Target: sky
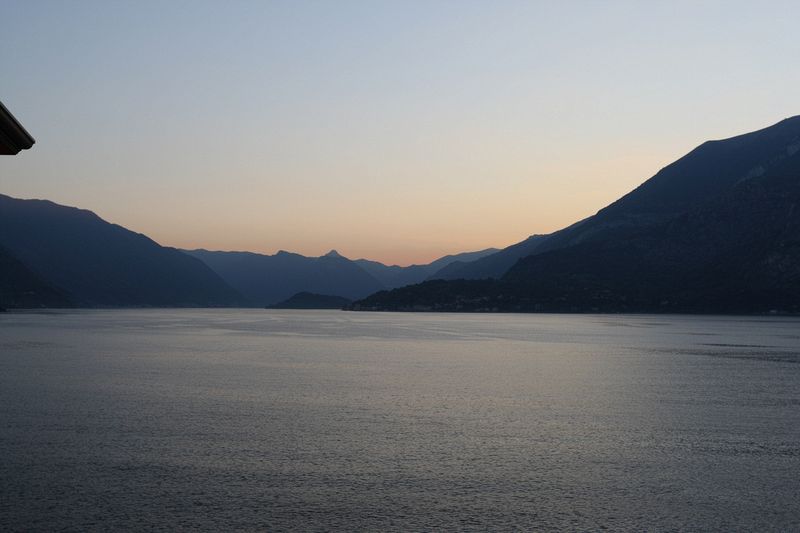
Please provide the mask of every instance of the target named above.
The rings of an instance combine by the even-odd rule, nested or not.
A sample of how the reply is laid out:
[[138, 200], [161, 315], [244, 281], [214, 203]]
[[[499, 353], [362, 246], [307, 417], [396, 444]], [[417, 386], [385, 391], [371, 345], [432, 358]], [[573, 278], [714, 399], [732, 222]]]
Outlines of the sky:
[[30, 151], [0, 160], [0, 193], [22, 198], [43, 198], [83, 208], [169, 246], [273, 253], [281, 249], [316, 256], [335, 248], [345, 256], [401, 264], [422, 263], [450, 253], [510, 245], [536, 233], [548, 233], [595, 213], [704, 141], [752, 131], [800, 113], [800, 39], [797, 35], [800, 2], [674, 1], [345, 1], [88, 1], [0, 0], [0, 98], [38, 141]]

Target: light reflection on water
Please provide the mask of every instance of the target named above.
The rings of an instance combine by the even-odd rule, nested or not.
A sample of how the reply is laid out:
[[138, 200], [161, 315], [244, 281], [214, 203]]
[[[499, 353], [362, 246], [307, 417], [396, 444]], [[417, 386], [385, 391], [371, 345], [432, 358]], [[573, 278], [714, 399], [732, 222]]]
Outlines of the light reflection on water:
[[778, 318], [651, 316], [383, 314], [319, 311], [201, 310], [125, 310], [0, 315], [0, 490], [0, 529], [317, 529], [368, 530], [477, 529], [800, 530], [800, 335], [800, 320]]

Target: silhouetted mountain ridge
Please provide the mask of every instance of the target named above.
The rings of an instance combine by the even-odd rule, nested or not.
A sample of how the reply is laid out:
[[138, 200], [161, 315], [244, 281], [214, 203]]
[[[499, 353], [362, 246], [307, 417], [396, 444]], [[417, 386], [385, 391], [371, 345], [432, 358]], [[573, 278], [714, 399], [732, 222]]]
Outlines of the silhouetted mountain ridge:
[[440, 279], [474, 279], [499, 278], [519, 259], [535, 252], [540, 245], [545, 241], [548, 235], [532, 235], [525, 240], [498, 251], [473, 260], [459, 260], [443, 267], [428, 277], [429, 280]]
[[247, 297], [252, 305], [262, 306], [272, 306], [302, 292], [335, 296], [354, 300], [387, 288], [397, 287], [422, 281], [441, 266], [462, 257], [473, 258], [492, 253], [494, 249], [445, 256], [427, 265], [413, 265], [406, 267], [388, 266], [378, 262], [363, 259], [351, 260], [333, 250], [319, 257], [309, 257], [281, 250], [273, 255], [245, 252], [200, 250], [184, 251], [203, 261], [229, 284]]
[[786, 157], [789, 149], [800, 149], [795, 138], [800, 117], [791, 117], [767, 128], [728, 139], [705, 142], [680, 159], [667, 166], [634, 190], [592, 216], [550, 235], [536, 235], [487, 257], [463, 265], [453, 264], [435, 274], [431, 279], [469, 279], [500, 278], [521, 258], [578, 243], [585, 239], [621, 225], [653, 223], [704, 202], [725, 191], [739, 181], [759, 175], [769, 166]]
[[401, 310], [601, 311], [738, 312], [800, 311], [800, 119], [796, 116], [757, 132], [704, 144], [665, 168], [632, 192], [590, 217], [543, 239], [528, 256], [518, 261], [499, 281], [452, 281], [414, 286], [378, 294], [355, 304], [354, 308]]
[[91, 211], [63, 206], [44, 200], [22, 200], [0, 195], [0, 243], [16, 258], [53, 287], [67, 295], [71, 302], [79, 306], [216, 306], [240, 305], [243, 299], [204, 264], [173, 248], [163, 247], [145, 236], [105, 221]]
[[395, 288], [421, 282], [431, 277], [436, 277], [439, 273], [453, 265], [468, 263], [496, 253], [499, 249], [493, 248], [488, 248], [483, 250], [449, 255], [440, 258], [430, 263], [421, 265], [412, 265], [404, 267], [394, 265], [388, 266], [379, 262], [362, 259], [354, 260], [358, 264], [382, 283], [385, 288]]
[[360, 298], [382, 289], [383, 285], [353, 262], [334, 252], [318, 257], [307, 257], [299, 254], [283, 251], [270, 255], [244, 252], [211, 251], [199, 249], [185, 252], [202, 261], [247, 298], [252, 305], [267, 306], [283, 301], [300, 292], [308, 292], [342, 297], [350, 299]]
[[351, 261], [333, 249], [322, 257], [311, 258], [281, 250], [273, 256], [247, 252], [211, 252], [204, 250], [188, 252], [161, 246], [146, 236], [105, 221], [91, 211], [59, 205], [48, 200], [22, 200], [0, 195], [0, 307], [33, 307], [224, 306], [260, 306], [280, 302], [301, 291], [350, 299], [363, 297], [385, 288], [385, 284], [368, 271], [373, 271], [389, 284], [419, 282], [439, 266], [460, 257], [477, 257], [492, 250], [446, 257], [429, 264], [410, 267], [387, 267], [377, 262]]

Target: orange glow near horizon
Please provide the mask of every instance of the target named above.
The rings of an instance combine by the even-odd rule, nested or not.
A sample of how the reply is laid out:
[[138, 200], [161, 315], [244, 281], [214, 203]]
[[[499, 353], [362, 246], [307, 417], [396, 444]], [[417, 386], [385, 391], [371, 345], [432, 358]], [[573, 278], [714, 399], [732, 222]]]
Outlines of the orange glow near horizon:
[[796, 94], [800, 70], [786, 67], [800, 51], [795, 24], [800, 8], [791, 2], [770, 10], [754, 2], [723, 10], [715, 3], [575, 2], [408, 2], [293, 2], [193, 3], [191, 10], [176, 2], [145, 9], [137, 3], [65, 3], [11, 2], [0, 21], [8, 51], [3, 62], [3, 100], [38, 141], [31, 151], [0, 161], [0, 193], [81, 207], [168, 246], [274, 253], [282, 249], [316, 257], [334, 248], [346, 256], [403, 265], [427, 262], [447, 254], [506, 246], [535, 233], [550, 233], [597, 212], [706, 140], [723, 138], [762, 128], [799, 112]]
[[[220, 187], [197, 188], [190, 197], [178, 204], [173, 200], [182, 196], [181, 190], [166, 190], [154, 200], [133, 187], [123, 193], [128, 201], [113, 208], [95, 209], [68, 197], [51, 200], [92, 210], [105, 219], [146, 235], [166, 246], [275, 254], [279, 249], [314, 257], [335, 249], [349, 259], [364, 258], [397, 265], [424, 264], [449, 254], [505, 247], [536, 233], [550, 233], [591, 215], [638, 185], [674, 156], [645, 152], [588, 161], [557, 160], [536, 166], [524, 160], [513, 167], [509, 159], [487, 160], [483, 169], [475, 168], [469, 176], [472, 186], [458, 186], [458, 177], [429, 184], [424, 191], [397, 188], [388, 198], [381, 188], [361, 189], [334, 181], [313, 194], [291, 189], [278, 190], [270, 197], [271, 185], [253, 180], [246, 194]], [[505, 179], [481, 180], [480, 175], [490, 175], [494, 166]], [[464, 168], [449, 171], [463, 177]], [[344, 209], [348, 205], [357, 205], [358, 209]]]

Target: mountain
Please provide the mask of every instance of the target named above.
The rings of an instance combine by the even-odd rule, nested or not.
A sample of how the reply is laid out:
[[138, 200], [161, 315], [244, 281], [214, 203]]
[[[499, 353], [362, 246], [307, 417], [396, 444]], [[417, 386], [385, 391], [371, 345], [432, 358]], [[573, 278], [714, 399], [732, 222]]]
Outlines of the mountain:
[[501, 279], [494, 281], [451, 281], [425, 284], [379, 293], [352, 306], [360, 309], [555, 311], [637, 311], [762, 313], [771, 311], [800, 312], [800, 117], [794, 117], [762, 130], [724, 140], [707, 142], [664, 169], [635, 190], [594, 215], [543, 239], [533, 253], [518, 261]]
[[72, 307], [73, 304], [64, 292], [52, 286], [18, 260], [7, 250], [0, 246], [0, 308], [35, 308], [42, 307], [55, 308]]
[[324, 295], [305, 292], [300, 292], [283, 301], [268, 307], [272, 309], [341, 309], [353, 302], [352, 300], [338, 296]]
[[548, 235], [532, 235], [525, 240], [503, 249], [473, 259], [465, 258], [449, 263], [427, 277], [428, 280], [441, 279], [449, 280], [462, 279], [476, 279], [499, 278], [521, 258], [534, 253], [541, 244], [547, 239]]
[[202, 261], [248, 299], [253, 305], [266, 306], [282, 301], [299, 292], [307, 292], [337, 296], [351, 299], [362, 298], [385, 287], [358, 265], [334, 251], [320, 257], [308, 257], [298, 254], [281, 251], [272, 256], [248, 252], [233, 252], [198, 250], [191, 250], [186, 253]]
[[765, 177], [800, 151], [800, 115], [782, 121], [768, 128], [723, 140], [707, 141], [683, 157], [666, 167], [634, 190], [592, 216], [550, 236], [535, 252], [540, 253], [581, 243], [586, 241], [607, 239], [623, 227], [640, 227], [669, 220], [676, 215], [710, 202], [730, 192], [743, 183]]
[[654, 222], [704, 202], [724, 192], [746, 176], [757, 176], [768, 168], [774, 158], [781, 158], [780, 151], [792, 145], [797, 126], [797, 116], [765, 129], [721, 141], [708, 141], [677, 161], [666, 167], [633, 191], [591, 217], [551, 235], [536, 235], [487, 257], [465, 264], [453, 264], [436, 273], [431, 279], [471, 279], [500, 278], [521, 258], [578, 243], [585, 239], [621, 225], [638, 225]]
[[201, 260], [232, 286], [248, 298], [253, 305], [268, 306], [282, 301], [299, 292], [305, 292], [343, 297], [351, 300], [361, 298], [378, 291], [420, 282], [444, 266], [454, 261], [474, 259], [493, 253], [496, 249], [491, 248], [485, 250], [445, 256], [426, 265], [388, 266], [378, 262], [364, 259], [351, 260], [332, 250], [322, 257], [310, 257], [284, 251], [269, 255], [246, 252], [233, 252], [198, 250], [187, 250], [186, 253]]
[[403, 267], [395, 265], [388, 266], [378, 262], [364, 259], [355, 260], [355, 262], [383, 284], [385, 288], [396, 288], [421, 282], [449, 267], [456, 264], [465, 264], [499, 252], [495, 247], [482, 250], [444, 256], [428, 264]]
[[106, 221], [89, 211], [60, 205], [44, 200], [22, 200], [0, 194], [0, 244], [14, 257], [60, 294], [66, 295], [73, 304], [79, 306], [227, 306], [241, 305], [243, 298], [200, 261], [172, 248], [163, 247], [147, 237]]
[[529, 257], [516, 264], [503, 279], [524, 286], [530, 295], [545, 295], [545, 284], [558, 285], [560, 293], [558, 297], [574, 303], [594, 301], [593, 307], [621, 309], [657, 309], [677, 311], [738, 312], [800, 312], [800, 154], [771, 162], [758, 177], [749, 177], [714, 199], [697, 205], [674, 217], [643, 227], [623, 226], [603, 238], [588, 238], [578, 244]]

